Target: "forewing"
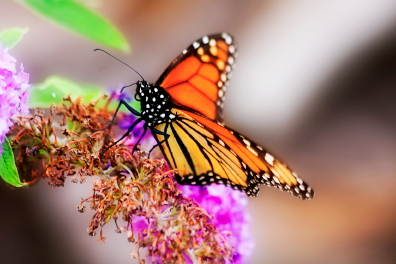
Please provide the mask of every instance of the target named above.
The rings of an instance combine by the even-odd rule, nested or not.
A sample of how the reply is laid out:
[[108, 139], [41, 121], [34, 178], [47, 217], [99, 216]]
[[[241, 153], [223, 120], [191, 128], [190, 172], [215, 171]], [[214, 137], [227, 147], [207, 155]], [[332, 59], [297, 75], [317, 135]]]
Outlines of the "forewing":
[[209, 118], [218, 122], [223, 122], [223, 114], [222, 110], [225, 97], [225, 93], [232, 70], [235, 64], [236, 50], [231, 36], [226, 33], [222, 33], [203, 37], [195, 42], [182, 52], [183, 53], [172, 62], [158, 80], [155, 85], [163, 87], [170, 95], [173, 102], [185, 109], [191, 109], [200, 113]]

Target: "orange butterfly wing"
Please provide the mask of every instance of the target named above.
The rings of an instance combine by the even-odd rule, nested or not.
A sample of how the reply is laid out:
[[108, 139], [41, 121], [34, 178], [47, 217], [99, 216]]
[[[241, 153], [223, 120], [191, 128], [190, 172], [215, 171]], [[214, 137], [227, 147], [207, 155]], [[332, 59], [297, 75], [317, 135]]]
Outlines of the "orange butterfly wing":
[[222, 122], [223, 118], [222, 108], [229, 77], [235, 61], [236, 51], [232, 37], [226, 33], [206, 36], [196, 41], [189, 47], [177, 58], [173, 61], [154, 85], [163, 87], [169, 94], [174, 104], [193, 110], [216, 121]]
[[263, 184], [279, 188], [303, 199], [311, 199], [314, 195], [313, 190], [286, 166], [262, 148], [235, 131], [224, 126], [222, 110], [226, 88], [230, 74], [235, 62], [236, 52], [232, 37], [224, 33], [204, 37], [196, 41], [174, 60], [161, 76], [155, 85], [164, 89], [169, 95], [169, 101], [172, 106], [170, 111], [177, 118], [155, 125], [154, 129], [163, 133], [153, 133], [162, 151], [172, 168], [177, 169], [176, 178], [180, 184], [205, 185], [216, 183], [224, 184], [233, 188], [243, 190], [250, 196], [256, 196], [259, 190], [258, 185]]
[[[177, 168], [176, 178], [179, 183], [204, 186], [213, 183], [220, 183], [246, 192], [248, 196], [256, 196], [259, 191], [259, 184], [275, 187], [288, 192], [303, 199], [311, 199], [314, 195], [313, 190], [286, 166], [262, 148], [237, 132], [203, 116], [198, 113], [173, 108], [172, 112], [177, 118], [172, 122], [159, 124], [155, 128], [169, 135], [168, 140], [159, 146], [167, 159], [172, 168]], [[165, 140], [164, 135], [154, 134], [158, 141]]]

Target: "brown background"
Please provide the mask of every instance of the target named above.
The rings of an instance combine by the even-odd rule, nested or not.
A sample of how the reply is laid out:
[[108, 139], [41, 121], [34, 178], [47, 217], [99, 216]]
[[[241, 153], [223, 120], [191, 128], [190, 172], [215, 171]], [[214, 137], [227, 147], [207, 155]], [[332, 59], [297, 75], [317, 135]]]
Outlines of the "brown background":
[[[148, 80], [154, 82], [170, 62], [185, 48], [203, 35], [225, 31], [233, 35], [238, 43], [239, 57], [227, 94], [225, 117], [227, 124], [266, 147], [296, 170], [317, 192], [313, 201], [302, 201], [274, 189], [263, 187], [258, 197], [250, 199], [249, 209], [253, 218], [251, 231], [257, 244], [250, 263], [396, 263], [396, 161], [396, 2], [391, 0], [367, 1], [314, 1], [269, 1], [163, 1], [91, 0], [86, 2], [120, 28], [132, 45], [133, 52], [128, 55], [106, 48], [111, 53], [132, 66]], [[0, 182], [0, 263], [136, 263], [128, 257], [134, 246], [126, 242], [125, 235], [114, 234], [113, 223], [106, 226], [107, 243], [101, 245], [85, 233], [92, 213], [79, 214], [76, 209], [80, 198], [90, 196], [90, 184], [80, 185], [67, 182], [65, 188], [52, 189], [43, 181], [26, 189], [11, 190]], [[114, 88], [137, 81], [137, 75], [121, 64], [102, 54], [92, 52], [93, 48], [103, 47], [40, 18], [13, 1], [0, 0], [0, 30], [15, 26], [30, 27], [30, 31], [12, 51], [12, 55], [22, 62], [33, 83], [40, 82], [50, 75], [56, 74], [79, 82], [96, 84]]]

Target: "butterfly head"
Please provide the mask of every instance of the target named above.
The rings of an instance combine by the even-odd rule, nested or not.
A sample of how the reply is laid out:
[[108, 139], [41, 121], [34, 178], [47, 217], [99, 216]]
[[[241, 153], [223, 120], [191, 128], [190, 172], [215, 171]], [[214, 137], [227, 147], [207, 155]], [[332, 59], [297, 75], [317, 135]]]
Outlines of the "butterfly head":
[[142, 97], [143, 98], [148, 94], [151, 89], [150, 86], [151, 86], [148, 82], [143, 80], [144, 81], [138, 81], [136, 84], [137, 87], [136, 88], [135, 99], [138, 101], [142, 101]]

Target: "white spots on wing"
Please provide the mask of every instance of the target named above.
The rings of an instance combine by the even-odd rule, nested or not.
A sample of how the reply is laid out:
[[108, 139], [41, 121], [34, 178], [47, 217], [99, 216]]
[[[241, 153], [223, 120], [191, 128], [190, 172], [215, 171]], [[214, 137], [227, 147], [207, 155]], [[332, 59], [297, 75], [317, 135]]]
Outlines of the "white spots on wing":
[[221, 81], [226, 82], [227, 81], [227, 77], [226, 74], [222, 73], [220, 76]]
[[280, 184], [279, 178], [277, 176], [273, 176], [273, 180], [278, 184]]
[[245, 139], [243, 139], [243, 143], [244, 142], [246, 146], [250, 146], [251, 144], [249, 140]]
[[235, 47], [232, 45], [230, 45], [229, 48], [229, 52], [233, 54], [235, 51]]
[[211, 46], [215, 46], [216, 44], [216, 40], [214, 39], [210, 39], [209, 44]]
[[303, 180], [297, 177], [296, 178], [296, 179], [299, 184], [303, 184]]
[[218, 91], [218, 95], [221, 99], [224, 95], [224, 91], [221, 89], [219, 89]]
[[222, 87], [223, 86], [223, 82], [219, 81], [218, 81], [217, 85], [218, 87]]
[[146, 108], [150, 108], [150, 104], [146, 104]]
[[247, 146], [247, 148], [250, 152], [256, 156], [258, 156], [258, 152], [251, 147], [252, 146]]
[[271, 168], [270, 167], [271, 172], [276, 176], [279, 177], [280, 176], [278, 172], [275, 170]]
[[169, 117], [170, 119], [174, 119], [176, 116], [174, 114], [170, 114]]
[[232, 42], [232, 37], [226, 33], [222, 33], [222, 36], [227, 44], [230, 45]]
[[274, 158], [271, 154], [267, 153], [266, 153], [264, 157], [267, 163], [271, 165], [272, 166], [274, 166]]
[[228, 63], [231, 65], [233, 65], [235, 61], [234, 57], [229, 57], [228, 59]]
[[225, 143], [221, 140], [219, 140], [219, 144], [223, 146], [224, 147], [225, 147]]
[[192, 44], [195, 49], [196, 49], [201, 45], [197, 42], [195, 42]]
[[155, 96], [154, 98], [153, 96], [152, 101], [155, 102], [156, 100]]
[[163, 113], [159, 116], [162, 118], [165, 118], [165, 113]]
[[229, 35], [229, 34], [225, 32], [224, 31], [221, 35], [223, 39], [227, 38]]
[[225, 68], [227, 72], [231, 72], [232, 69], [230, 65], [227, 65]]
[[154, 90], [154, 92], [158, 92], [158, 88], [155, 87]]
[[185, 49], [181, 52], [184, 54], [188, 53], [187, 52], [187, 50]]
[[204, 44], [208, 44], [209, 40], [208, 36], [204, 36], [202, 39], [202, 41]]

